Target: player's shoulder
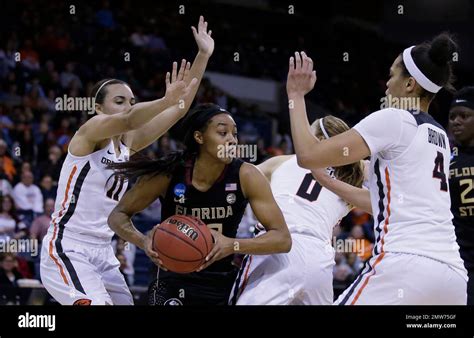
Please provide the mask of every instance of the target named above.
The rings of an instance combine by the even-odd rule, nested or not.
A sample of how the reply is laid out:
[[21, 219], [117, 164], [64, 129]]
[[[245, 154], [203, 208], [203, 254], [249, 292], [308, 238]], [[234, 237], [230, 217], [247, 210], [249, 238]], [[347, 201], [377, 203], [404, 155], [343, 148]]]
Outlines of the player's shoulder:
[[377, 117], [382, 118], [388, 121], [393, 120], [409, 119], [413, 119], [413, 116], [409, 111], [402, 109], [391, 107], [387, 108], [384, 108], [374, 112], [370, 115], [369, 116]]

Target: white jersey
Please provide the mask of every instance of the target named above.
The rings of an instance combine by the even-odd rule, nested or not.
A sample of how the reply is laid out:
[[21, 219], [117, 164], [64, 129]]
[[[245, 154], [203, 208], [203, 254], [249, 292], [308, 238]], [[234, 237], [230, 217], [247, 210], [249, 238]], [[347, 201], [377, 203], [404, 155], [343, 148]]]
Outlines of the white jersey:
[[109, 214], [126, 191], [128, 183], [123, 180], [112, 177], [113, 171], [106, 168], [107, 164], [114, 162], [128, 161], [129, 155], [129, 149], [120, 141], [120, 156], [116, 155], [112, 140], [105, 148], [85, 156], [74, 156], [69, 151], [63, 164], [58, 185], [55, 207], [49, 230], [53, 237], [59, 240], [63, 237], [76, 239], [95, 244], [111, 243], [113, 232], [109, 227], [107, 221]]
[[296, 156], [293, 156], [278, 167], [273, 173], [271, 179], [271, 186], [274, 197], [282, 212], [291, 233], [303, 233], [313, 235], [326, 243], [330, 243], [333, 235], [333, 228], [350, 210], [349, 205], [338, 196], [320, 185], [313, 178], [311, 172], [298, 166]]
[[[405, 110], [389, 108], [371, 114], [353, 128], [361, 134], [371, 151], [371, 161], [369, 179], [369, 187], [374, 221], [375, 237], [374, 256], [387, 252], [417, 254], [446, 263], [465, 276], [465, 271], [456, 240], [450, 207], [450, 198], [448, 182], [450, 151], [448, 138], [444, 129], [428, 114], [421, 112], [416, 114]], [[399, 144], [405, 144], [400, 149]]]

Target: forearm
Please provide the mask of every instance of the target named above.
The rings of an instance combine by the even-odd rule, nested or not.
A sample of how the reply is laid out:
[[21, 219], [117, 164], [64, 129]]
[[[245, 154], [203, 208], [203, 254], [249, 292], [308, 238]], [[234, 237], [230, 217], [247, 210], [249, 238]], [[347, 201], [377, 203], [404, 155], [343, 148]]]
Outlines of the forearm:
[[136, 229], [130, 217], [124, 213], [120, 212], [112, 212], [109, 217], [108, 220], [109, 227], [120, 237], [126, 241], [134, 244], [141, 249], [144, 250], [145, 244], [144, 246], [146, 236]]
[[131, 109], [127, 112], [127, 116], [128, 124], [131, 130], [137, 129], [153, 119], [157, 115], [161, 113], [171, 105], [171, 103], [165, 96], [163, 98], [151, 101], [143, 102], [133, 105]]
[[313, 134], [307, 116], [305, 101], [304, 96], [300, 95], [290, 95], [289, 100], [291, 129], [292, 137], [298, 162], [299, 165], [307, 168], [311, 158], [315, 156], [315, 152], [320, 142]]
[[288, 231], [270, 230], [264, 234], [255, 238], [249, 239], [236, 239], [234, 243], [234, 248], [236, 252], [241, 253], [247, 254], [262, 255], [278, 253], [283, 253], [288, 252], [291, 248], [291, 237]]
[[340, 197], [345, 201], [350, 204], [372, 215], [372, 209], [371, 204], [370, 193], [368, 190], [356, 187], [342, 181], [328, 177], [324, 178], [318, 179], [318, 182], [324, 187]]
[[194, 77], [198, 80], [197, 84], [191, 92], [189, 96], [190, 97], [189, 102], [185, 102], [186, 107], [189, 109], [199, 88], [200, 83], [206, 70], [210, 55], [200, 52], [198, 52], [194, 60], [190, 70], [190, 74], [187, 79], [186, 83], [188, 86]]

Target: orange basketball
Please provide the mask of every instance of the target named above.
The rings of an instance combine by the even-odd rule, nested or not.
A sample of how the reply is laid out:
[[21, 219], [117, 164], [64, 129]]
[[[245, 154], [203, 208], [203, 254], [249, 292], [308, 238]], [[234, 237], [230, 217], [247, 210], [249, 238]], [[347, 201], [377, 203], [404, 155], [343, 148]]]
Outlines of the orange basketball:
[[205, 258], [211, 250], [213, 246], [213, 239], [210, 231], [206, 224], [196, 217], [181, 215], [173, 215], [162, 222], [156, 229], [153, 235], [153, 250], [157, 252], [165, 268], [176, 273], [189, 273], [194, 271], [201, 266], [205, 262]]

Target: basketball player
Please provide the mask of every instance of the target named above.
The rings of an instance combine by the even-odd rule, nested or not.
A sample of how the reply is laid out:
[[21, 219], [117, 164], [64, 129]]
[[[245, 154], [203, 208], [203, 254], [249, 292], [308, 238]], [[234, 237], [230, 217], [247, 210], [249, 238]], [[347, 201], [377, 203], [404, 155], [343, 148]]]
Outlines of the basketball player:
[[[162, 204], [161, 220], [176, 214], [191, 215], [199, 218], [211, 228], [215, 243], [204, 264], [197, 272], [181, 274], [160, 270], [157, 279], [150, 287], [150, 303], [158, 305], [226, 305], [237, 272], [232, 263], [233, 253], [261, 255], [288, 252], [291, 247], [291, 238], [281, 211], [274, 199], [268, 182], [260, 171], [254, 166], [233, 157], [232, 152], [222, 152], [225, 146], [229, 147], [237, 145], [237, 131], [235, 123], [230, 114], [219, 106], [212, 104], [203, 104], [196, 107], [183, 123], [185, 151], [171, 154], [157, 160], [136, 160], [126, 163], [116, 163], [112, 165], [117, 171], [119, 177], [140, 178], [136, 185], [126, 193], [109, 217], [109, 225], [119, 236], [143, 249], [155, 263], [160, 263], [157, 253], [152, 250], [151, 238], [136, 230], [131, 221], [131, 216], [145, 208], [159, 197]], [[266, 233], [258, 238], [246, 239], [235, 239], [238, 226], [249, 202], [256, 217], [266, 229]]]
[[474, 191], [474, 87], [465, 87], [456, 93], [451, 104], [449, 116], [449, 126], [453, 134], [455, 143], [452, 152], [453, 156], [450, 165], [450, 173], [449, 182], [451, 197], [451, 210], [454, 216], [453, 220], [461, 255], [464, 261], [465, 266], [468, 271], [468, 305], [474, 305]]
[[311, 133], [305, 110], [304, 96], [314, 87], [316, 77], [312, 60], [303, 53], [297, 53], [291, 58], [287, 86], [290, 105], [291, 125], [298, 162], [304, 168], [313, 169], [344, 165], [356, 162], [370, 156], [369, 188], [376, 238], [372, 257], [353, 284], [338, 299], [335, 304], [466, 304], [467, 274], [460, 256], [453, 227], [447, 178], [450, 155], [448, 139], [445, 130], [427, 113], [431, 100], [442, 87], [450, 87], [452, 73], [450, 61], [456, 46], [448, 34], [441, 34], [431, 41], [405, 49], [395, 60], [391, 68], [386, 94], [400, 98], [408, 98], [409, 110], [390, 108], [379, 110], [369, 115], [350, 130], [329, 139], [320, 141]]
[[113, 172], [105, 167], [110, 163], [129, 161], [130, 150], [137, 152], [154, 142], [185, 114], [193, 99], [214, 46], [213, 40], [207, 32], [207, 25], [201, 16], [198, 29], [192, 29], [199, 48], [199, 52], [192, 67], [184, 59], [178, 72], [177, 63], [173, 63], [173, 72], [166, 75], [166, 94], [162, 99], [135, 104], [135, 98], [129, 86], [122, 81], [114, 79], [102, 80], [93, 87], [92, 94], [95, 100], [95, 110], [97, 114], [80, 127], [70, 142], [67, 156], [63, 164], [59, 182], [56, 203], [50, 228], [43, 242], [40, 271], [42, 282], [47, 290], [61, 305], [94, 305], [115, 304], [126, 305], [133, 304], [133, 299], [122, 275], [119, 270], [119, 264], [111, 245], [112, 232], [107, 225], [107, 217], [127, 188], [127, 182], [115, 179], [109, 180]]
[[[328, 190], [323, 188], [313, 178], [310, 171], [299, 166], [295, 155], [285, 155], [274, 157], [257, 166], [270, 181], [273, 194], [287, 222], [292, 238], [292, 250], [287, 254], [252, 256], [243, 260], [247, 263], [242, 266], [240, 276], [235, 283], [230, 302], [239, 305], [329, 305], [333, 303], [333, 281], [334, 251], [331, 245], [332, 241], [333, 228], [351, 209], [350, 205]], [[318, 139], [326, 139], [350, 129], [345, 122], [333, 116], [327, 116], [315, 121], [311, 127]], [[333, 175], [350, 184], [361, 188], [364, 177], [362, 162], [335, 168]]]

